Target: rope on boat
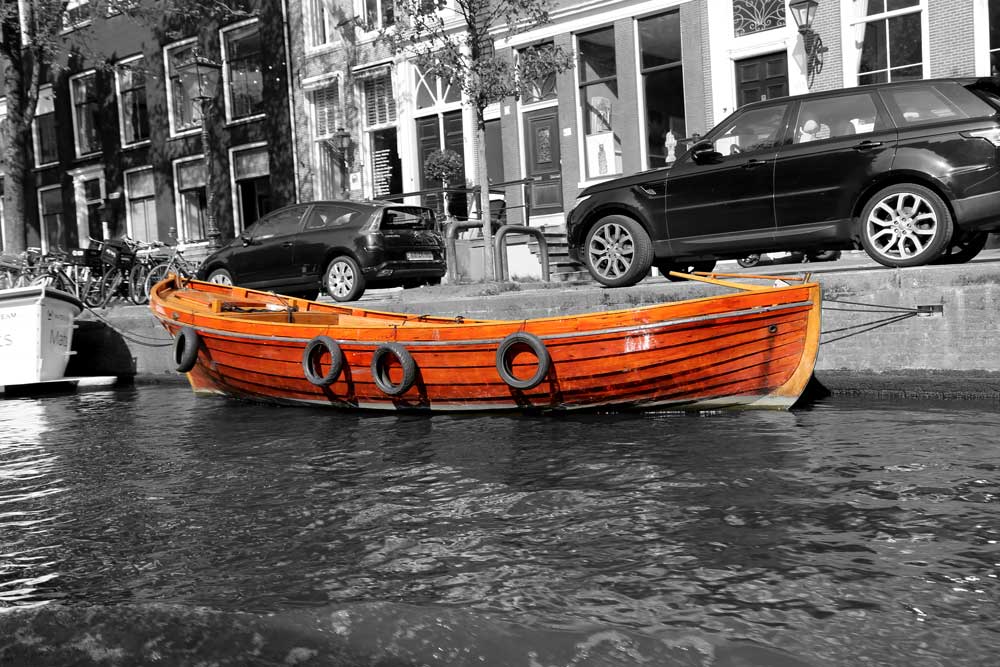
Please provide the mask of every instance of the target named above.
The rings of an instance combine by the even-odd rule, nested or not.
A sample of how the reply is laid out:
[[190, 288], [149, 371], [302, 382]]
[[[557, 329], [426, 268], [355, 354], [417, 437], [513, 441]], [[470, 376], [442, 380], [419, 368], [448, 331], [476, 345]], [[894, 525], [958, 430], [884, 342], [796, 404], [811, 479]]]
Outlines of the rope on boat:
[[837, 337], [821, 341], [821, 345], [833, 342], [861, 334], [911, 318], [926, 313], [922, 310], [917, 308], [856, 302], [832, 299], [825, 299], [823, 301], [852, 306], [859, 306], [859, 308], [849, 308], [823, 307], [824, 311], [832, 311], [870, 313], [895, 313], [892, 315], [875, 321], [822, 331], [820, 335], [826, 335], [848, 331], [852, 332]]
[[149, 337], [138, 334], [126, 332], [116, 326], [107, 319], [103, 317], [92, 307], [85, 305], [85, 309], [90, 312], [93, 316], [114, 331], [124, 339], [132, 342], [138, 345], [149, 347], [165, 347], [174, 345], [174, 340], [171, 338], [166, 339]]

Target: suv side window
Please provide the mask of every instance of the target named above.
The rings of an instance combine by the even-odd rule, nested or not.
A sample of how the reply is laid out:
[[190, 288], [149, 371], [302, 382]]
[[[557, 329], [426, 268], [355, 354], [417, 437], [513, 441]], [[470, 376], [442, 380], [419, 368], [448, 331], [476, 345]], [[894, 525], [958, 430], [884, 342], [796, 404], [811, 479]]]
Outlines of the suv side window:
[[726, 156], [775, 149], [784, 127], [784, 120], [788, 105], [782, 104], [750, 109], [734, 117], [715, 134], [710, 141], [715, 151], [725, 157]]
[[300, 223], [305, 207], [297, 206], [286, 209], [282, 209], [266, 216], [251, 227], [248, 231], [254, 239], [260, 240], [292, 234], [298, 231]]
[[994, 109], [987, 103], [957, 84], [950, 84], [896, 87], [885, 89], [881, 93], [892, 111], [897, 125], [902, 128], [932, 122], [989, 116], [995, 113]]
[[792, 136], [792, 143], [796, 144], [868, 133], [885, 128], [887, 124], [871, 95], [866, 93], [806, 100], [801, 103]]

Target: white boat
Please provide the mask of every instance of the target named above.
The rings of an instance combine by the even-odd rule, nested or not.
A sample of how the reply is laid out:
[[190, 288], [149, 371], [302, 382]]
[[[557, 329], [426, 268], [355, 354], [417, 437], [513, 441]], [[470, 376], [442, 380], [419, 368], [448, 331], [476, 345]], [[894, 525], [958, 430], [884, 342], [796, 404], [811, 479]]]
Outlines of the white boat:
[[71, 384], [75, 386], [113, 383], [116, 378], [67, 378], [65, 372], [72, 352], [72, 341], [76, 318], [83, 310], [83, 304], [74, 296], [48, 286], [40, 285], [0, 290], [0, 393], [6, 393], [16, 389], [55, 383]]

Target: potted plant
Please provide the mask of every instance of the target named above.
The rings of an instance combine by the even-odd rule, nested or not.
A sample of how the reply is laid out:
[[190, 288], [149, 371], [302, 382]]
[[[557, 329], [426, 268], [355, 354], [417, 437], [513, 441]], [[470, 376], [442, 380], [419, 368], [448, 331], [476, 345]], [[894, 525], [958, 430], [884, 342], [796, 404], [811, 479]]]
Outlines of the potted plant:
[[[448, 188], [453, 182], [456, 177], [464, 173], [464, 164], [462, 156], [455, 151], [448, 149], [443, 150], [435, 150], [428, 154], [424, 162], [424, 173], [429, 180], [441, 182], [443, 188]], [[450, 219], [449, 204], [449, 192], [445, 189], [443, 200], [443, 214]]]

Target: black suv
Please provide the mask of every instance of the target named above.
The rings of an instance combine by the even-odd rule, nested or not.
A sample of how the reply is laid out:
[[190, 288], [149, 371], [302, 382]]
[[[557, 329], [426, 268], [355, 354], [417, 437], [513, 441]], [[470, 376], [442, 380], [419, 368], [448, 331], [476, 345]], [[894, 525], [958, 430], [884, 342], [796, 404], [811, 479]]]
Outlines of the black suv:
[[380, 201], [324, 201], [289, 206], [267, 214], [226, 245], [206, 258], [199, 268], [198, 279], [268, 290], [315, 299], [322, 286], [337, 302], [359, 299], [366, 287], [410, 286], [439, 283], [446, 272], [445, 245], [432, 209]]
[[583, 190], [566, 217], [571, 257], [584, 263], [596, 280], [611, 287], [638, 283], [654, 264], [665, 274], [671, 270], [711, 270], [718, 259], [736, 259], [752, 253], [787, 250], [810, 251], [862, 248], [877, 262], [895, 268], [945, 261], [967, 262], [984, 248], [989, 232], [1000, 230], [1000, 78], [961, 79], [955, 78], [880, 84], [764, 101], [741, 107], [694, 144], [670, 166], [604, 182]]

